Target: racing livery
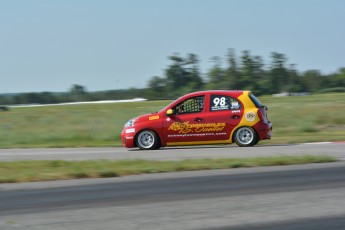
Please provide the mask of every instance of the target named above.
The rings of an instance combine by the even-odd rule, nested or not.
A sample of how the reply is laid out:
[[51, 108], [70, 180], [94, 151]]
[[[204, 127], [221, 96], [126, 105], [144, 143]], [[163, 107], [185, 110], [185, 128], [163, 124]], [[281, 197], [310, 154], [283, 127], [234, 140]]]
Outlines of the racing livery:
[[267, 117], [267, 108], [249, 91], [211, 90], [207, 91], [196, 92], [185, 95], [176, 100], [158, 112], [131, 119], [126, 123], [121, 135], [123, 146], [129, 148], [138, 147], [145, 150], [152, 149], [156, 149], [166, 146], [189, 145], [229, 144], [234, 142], [241, 147], [255, 145], [261, 140], [270, 139], [272, 135], [272, 124]]

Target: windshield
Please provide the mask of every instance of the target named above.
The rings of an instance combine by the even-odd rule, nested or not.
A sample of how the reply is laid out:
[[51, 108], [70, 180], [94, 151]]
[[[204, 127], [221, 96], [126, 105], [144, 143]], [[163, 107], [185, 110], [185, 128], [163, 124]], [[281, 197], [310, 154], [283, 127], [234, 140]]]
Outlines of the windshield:
[[159, 111], [160, 112], [165, 110], [170, 107], [171, 107], [171, 106], [173, 103], [181, 98], [182, 98], [182, 96], [178, 98], [179, 99], [174, 100], [166, 106]]

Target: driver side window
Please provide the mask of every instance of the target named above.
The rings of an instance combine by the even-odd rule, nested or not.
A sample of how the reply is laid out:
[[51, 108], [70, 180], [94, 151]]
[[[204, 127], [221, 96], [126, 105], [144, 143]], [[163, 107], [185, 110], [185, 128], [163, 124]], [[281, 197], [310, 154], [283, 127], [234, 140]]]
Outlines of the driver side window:
[[180, 103], [174, 107], [175, 114], [184, 114], [193, 113], [197, 113], [202, 111], [204, 107], [204, 96], [200, 96], [196, 97], [190, 98]]

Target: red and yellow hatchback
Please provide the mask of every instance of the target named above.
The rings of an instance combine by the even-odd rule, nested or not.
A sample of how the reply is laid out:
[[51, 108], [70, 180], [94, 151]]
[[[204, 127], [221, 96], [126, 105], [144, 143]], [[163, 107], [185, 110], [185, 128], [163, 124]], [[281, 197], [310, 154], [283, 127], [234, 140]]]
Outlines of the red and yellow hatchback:
[[267, 108], [249, 91], [212, 90], [192, 93], [183, 96], [156, 113], [140, 116], [130, 120], [126, 123], [121, 135], [123, 146], [130, 148], [137, 147], [144, 150], [155, 149], [166, 146], [198, 145], [221, 144], [229, 144], [235, 142], [240, 146], [252, 146], [258, 143], [258, 141], [271, 138], [272, 132], [272, 124], [267, 117]]

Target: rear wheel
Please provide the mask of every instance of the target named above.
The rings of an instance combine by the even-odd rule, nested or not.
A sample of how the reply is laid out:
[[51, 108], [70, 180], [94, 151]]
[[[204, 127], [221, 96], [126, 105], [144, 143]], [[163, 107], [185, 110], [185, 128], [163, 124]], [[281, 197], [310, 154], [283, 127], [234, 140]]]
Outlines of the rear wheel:
[[242, 127], [238, 129], [235, 134], [234, 139], [237, 145], [243, 147], [252, 146], [258, 143], [259, 140], [255, 130], [250, 127]]
[[144, 130], [138, 134], [136, 138], [136, 142], [138, 147], [143, 150], [147, 150], [158, 149], [160, 146], [160, 142], [158, 137], [156, 133], [150, 130]]

